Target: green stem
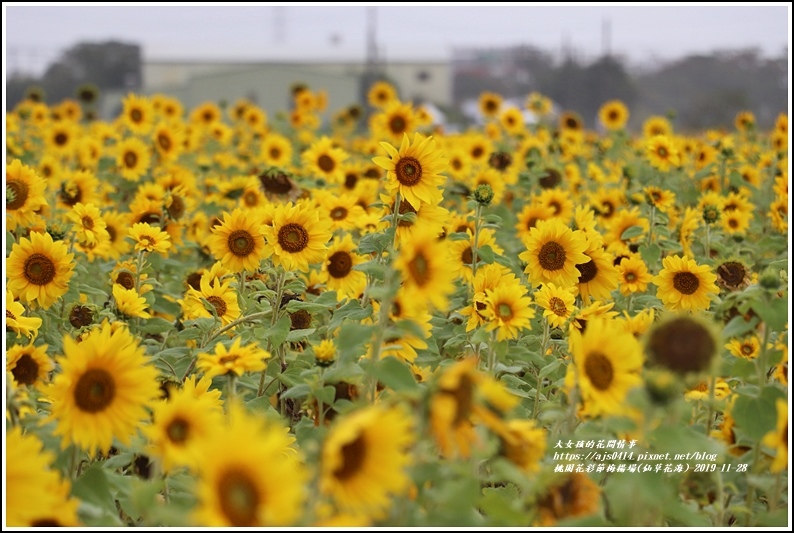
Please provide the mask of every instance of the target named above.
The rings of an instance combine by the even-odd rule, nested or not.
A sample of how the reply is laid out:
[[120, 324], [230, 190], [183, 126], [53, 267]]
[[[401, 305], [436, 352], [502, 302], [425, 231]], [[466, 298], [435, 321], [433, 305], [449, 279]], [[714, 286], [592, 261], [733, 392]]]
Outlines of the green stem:
[[783, 470], [777, 473], [775, 480], [775, 484], [773, 489], [772, 496], [768, 503], [769, 507], [769, 511], [772, 512], [776, 510], [780, 499], [782, 488], [782, 480]]
[[707, 414], [705, 422], [705, 433], [707, 437], [710, 435], [713, 413], [715, 396], [716, 376], [712, 374], [709, 381], [709, 396], [707, 410]]
[[235, 400], [236, 396], [236, 388], [237, 376], [232, 372], [228, 374], [227, 393], [227, 405], [231, 404]]
[[473, 242], [471, 246], [472, 252], [472, 278], [476, 277], [478, 260], [478, 250], [480, 227], [481, 223], [482, 209], [481, 203], [477, 202], [475, 209], [474, 231]]
[[[539, 412], [539, 400], [541, 392], [542, 383], [542, 379], [540, 375], [540, 370], [538, 367], [537, 372], [537, 383], [532, 418], [537, 420]], [[550, 336], [550, 331], [549, 322], [546, 318], [544, 321], [544, 328], [541, 346], [541, 356], [544, 357], [548, 348], [548, 344]]]
[[222, 334], [240, 324], [254, 320], [267, 315], [270, 311], [261, 311], [239, 318], [220, 328], [202, 343], [202, 347], [207, 345], [210, 342]]
[[144, 250], [140, 250], [137, 255], [136, 265], [135, 286], [136, 293], [140, 294], [140, 287], [141, 275], [143, 267], [143, 262]]
[[764, 329], [763, 340], [760, 348], [760, 352], [756, 362], [757, 366], [758, 379], [759, 387], [761, 388], [766, 384], [767, 378], [767, 369], [766, 365], [767, 353], [767, 345], [769, 341], [770, 331], [768, 324], [764, 323]]
[[653, 235], [655, 223], [655, 219], [656, 207], [652, 204], [651, 206], [650, 221], [648, 237], [648, 242], [649, 246], [653, 241]]

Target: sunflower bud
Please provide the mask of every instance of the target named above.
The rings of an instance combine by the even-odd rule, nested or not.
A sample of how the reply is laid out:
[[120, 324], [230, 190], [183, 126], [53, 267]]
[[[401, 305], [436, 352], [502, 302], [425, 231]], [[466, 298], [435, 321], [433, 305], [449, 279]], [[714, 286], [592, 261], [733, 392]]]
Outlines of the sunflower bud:
[[717, 206], [711, 205], [706, 205], [703, 209], [703, 214], [702, 212], [703, 220], [708, 224], [713, 224], [717, 222], [720, 218], [720, 211]]
[[780, 277], [778, 273], [771, 269], [767, 269], [759, 278], [759, 283], [762, 287], [771, 291], [776, 291], [780, 286]]
[[474, 192], [474, 199], [481, 205], [486, 206], [490, 204], [494, 196], [494, 192], [492, 188], [489, 184], [481, 184], [477, 186]]

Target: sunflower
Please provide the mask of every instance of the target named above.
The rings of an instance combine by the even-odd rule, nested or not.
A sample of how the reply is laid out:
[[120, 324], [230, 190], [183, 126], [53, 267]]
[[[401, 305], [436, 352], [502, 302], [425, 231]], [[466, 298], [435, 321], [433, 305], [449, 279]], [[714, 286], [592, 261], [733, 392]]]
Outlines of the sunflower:
[[[442, 235], [450, 215], [448, 210], [440, 206], [428, 204], [422, 204], [418, 209], [414, 209], [408, 202], [401, 200], [398, 211], [399, 215], [410, 213], [415, 215], [415, 219], [400, 218], [397, 223], [396, 236], [396, 247], [398, 248], [412, 239], [415, 232], [420, 228], [424, 228], [437, 235]], [[376, 217], [380, 220], [381, 216], [391, 215], [394, 211], [394, 200], [387, 195], [381, 193], [380, 200], [385, 205], [382, 215]], [[385, 228], [388, 224], [384, 222], [378, 222], [378, 227]]]
[[213, 307], [216, 315], [224, 326], [239, 318], [241, 314], [236, 291], [229, 287], [233, 279], [228, 279], [223, 282], [219, 280], [210, 281], [210, 276], [201, 276], [199, 291], [190, 287], [182, 303], [185, 319], [208, 318], [214, 316], [201, 300], [207, 300]]
[[120, 142], [117, 148], [117, 156], [116, 163], [120, 170], [121, 176], [128, 181], [137, 181], [148, 171], [150, 164], [150, 148], [139, 139], [133, 137], [124, 140]]
[[150, 252], [156, 251], [162, 254], [166, 254], [171, 246], [170, 237], [166, 232], [162, 231], [159, 227], [140, 222], [135, 224], [130, 228], [128, 237], [132, 238], [135, 242], [135, 250]]
[[540, 462], [543, 458], [547, 447], [547, 432], [542, 428], [536, 427], [536, 421], [516, 419], [507, 421], [504, 426], [504, 430], [499, 433], [502, 455], [525, 472], [538, 472], [541, 468]]
[[507, 133], [512, 136], [519, 136], [526, 132], [524, 115], [520, 109], [516, 107], [507, 107], [499, 113], [499, 120], [502, 126]]
[[561, 131], [570, 131], [579, 132], [584, 130], [584, 123], [581, 117], [576, 112], [570, 111], [565, 111], [560, 114], [559, 121], [559, 127]]
[[642, 384], [640, 373], [643, 364], [642, 348], [633, 335], [626, 333], [616, 321], [595, 318], [590, 320], [581, 342], [575, 343], [572, 347], [574, 364], [581, 396], [584, 403], [583, 412], [593, 416], [622, 414], [626, 409], [625, 399], [630, 389]]
[[331, 222], [333, 231], [339, 229], [348, 231], [358, 227], [359, 221], [365, 213], [364, 208], [357, 203], [357, 199], [354, 195], [348, 194], [338, 194], [326, 193], [316, 195], [318, 206]]
[[623, 129], [628, 121], [629, 117], [629, 111], [625, 104], [619, 100], [612, 100], [602, 105], [598, 112], [599, 119], [606, 129], [610, 131], [615, 131]]
[[542, 527], [555, 526], [558, 521], [570, 518], [583, 517], [596, 514], [599, 508], [601, 490], [597, 484], [593, 482], [587, 474], [576, 472], [565, 476], [561, 481], [553, 483], [539, 499], [538, 504], [539, 516], [537, 525]]
[[603, 249], [600, 238], [588, 239], [588, 245], [584, 253], [591, 260], [584, 263], [577, 264], [576, 267], [579, 272], [578, 285], [578, 292], [582, 299], [582, 302], [586, 305], [590, 303], [591, 297], [600, 300], [606, 300], [610, 298], [612, 291], [618, 287], [619, 272], [614, 265], [614, 257]]
[[327, 258], [323, 265], [321, 279], [328, 289], [337, 291], [337, 299], [341, 301], [346, 298], [356, 299], [361, 295], [366, 285], [366, 274], [362, 271], [354, 270], [353, 267], [366, 261], [368, 258], [352, 252], [356, 247], [350, 234], [346, 234], [343, 238], [336, 236], [328, 251]]
[[481, 114], [484, 118], [489, 119], [497, 117], [501, 108], [503, 101], [502, 96], [496, 93], [488, 92], [487, 91], [480, 94], [478, 102], [478, 106]]
[[320, 218], [318, 212], [305, 204], [294, 205], [290, 203], [276, 206], [272, 225], [263, 228], [266, 240], [267, 253], [272, 254], [274, 263], [282, 266], [288, 270], [299, 270], [306, 273], [309, 269], [309, 263], [319, 263], [327, 257], [327, 243], [332, 237], [329, 220]]
[[686, 256], [682, 257], [676, 255], [663, 258], [663, 269], [651, 280], [658, 286], [657, 295], [663, 302], [666, 308], [670, 310], [689, 310], [693, 311], [706, 310], [710, 307], [710, 294], [719, 294], [719, 290], [715, 283], [717, 275], [712, 273], [709, 265], [699, 265], [693, 260]]
[[756, 335], [750, 335], [740, 340], [736, 339], [732, 339], [729, 343], [725, 345], [729, 352], [735, 356], [749, 360], [756, 359], [760, 353], [760, 341]]
[[[708, 400], [711, 394], [708, 381], [703, 380], [697, 383], [683, 394], [686, 401], [701, 401]], [[715, 379], [714, 390], [714, 398], [719, 401], [728, 397], [731, 393], [730, 385], [722, 378], [718, 377]]]
[[656, 135], [648, 140], [646, 144], [647, 157], [651, 165], [663, 172], [667, 172], [674, 167], [678, 167], [681, 163], [679, 152], [677, 147], [670, 137], [663, 135]]
[[54, 364], [46, 352], [48, 347], [46, 344], [38, 346], [33, 346], [32, 342], [26, 346], [18, 345], [10, 347], [6, 353], [6, 371], [11, 373], [14, 381], [17, 385], [34, 385], [38, 382], [46, 382], [50, 371], [54, 370]]
[[214, 353], [199, 353], [196, 368], [210, 378], [221, 375], [233, 374], [239, 377], [246, 372], [257, 372], [265, 369], [266, 365], [265, 361], [272, 355], [255, 344], [249, 344], [241, 347], [241, 340], [238, 336], [228, 349], [221, 343], [216, 344]]
[[62, 447], [73, 444], [93, 454], [98, 448], [106, 456], [115, 437], [126, 446], [144, 419], [148, 419], [147, 409], [159, 394], [156, 368], [147, 364], [149, 360], [144, 350], [126, 328], [114, 328], [107, 322], [83, 337], [79, 344], [69, 336], [65, 336], [63, 345], [64, 355], [56, 360], [62, 371], [54, 378], [50, 393], [52, 404], [51, 418], [56, 422], [55, 434], [63, 436]]
[[183, 128], [178, 123], [161, 121], [155, 127], [152, 136], [157, 153], [162, 161], [175, 161], [184, 150], [185, 140], [185, 133]]
[[777, 418], [776, 427], [765, 435], [760, 443], [774, 449], [776, 453], [773, 461], [770, 467], [770, 472], [775, 473], [780, 472], [786, 469], [788, 464], [788, 429], [789, 413], [787, 401], [784, 399], [777, 399], [776, 404]]
[[658, 135], [668, 136], [672, 135], [673, 131], [672, 126], [667, 118], [660, 116], [651, 116], [643, 122], [642, 130], [644, 138], [649, 139]]
[[212, 234], [208, 239], [207, 244], [216, 259], [220, 260], [225, 267], [235, 272], [247, 271], [252, 272], [257, 270], [262, 260], [267, 258], [273, 251], [266, 248], [264, 227], [252, 213], [237, 208], [230, 214], [224, 211], [222, 222], [212, 227]]
[[286, 137], [274, 132], [270, 132], [263, 139], [260, 152], [260, 157], [267, 165], [275, 167], [286, 167], [291, 164], [292, 160], [293, 149], [291, 141]]
[[20, 425], [7, 430], [5, 442], [6, 467], [5, 476], [5, 525], [12, 527], [55, 527], [59, 526], [74, 527], [79, 526], [77, 511], [81, 501], [70, 497], [71, 489], [69, 481], [63, 480], [56, 469], [50, 468], [56, 458], [53, 453], [45, 450], [43, 443], [33, 433], [24, 433]]
[[11, 163], [6, 165], [6, 213], [7, 229], [13, 231], [18, 227], [27, 228], [35, 224], [38, 219], [37, 211], [49, 205], [45, 197], [46, 182], [36, 172], [33, 168], [23, 164], [18, 159], [14, 159]]
[[634, 293], [645, 293], [648, 283], [652, 281], [653, 277], [648, 271], [644, 261], [637, 255], [632, 255], [627, 257], [622, 258], [617, 268], [619, 275], [618, 280], [618, 284], [620, 291], [623, 296], [628, 296]]
[[227, 424], [211, 432], [209, 438], [197, 443], [196, 455], [201, 458], [199, 462], [200, 478], [197, 485], [198, 508], [193, 517], [199, 525], [213, 527], [265, 527], [294, 525], [304, 514], [303, 505], [306, 495], [306, 485], [309, 475], [301, 459], [292, 446], [294, 440], [283, 427], [274, 422], [263, 423], [262, 417], [249, 414], [242, 405], [232, 404], [229, 409]]
[[412, 484], [406, 469], [411, 462], [409, 451], [415, 440], [412, 416], [401, 408], [377, 405], [360, 409], [335, 422], [323, 443], [321, 460], [320, 485], [321, 492], [333, 498], [340, 508], [349, 512], [362, 513], [372, 517], [380, 517], [392, 504], [393, 498], [405, 494]]
[[81, 203], [76, 203], [66, 217], [73, 222], [73, 228], [76, 237], [79, 242], [87, 244], [97, 244], [102, 241], [108, 241], [110, 237], [105, 220], [102, 217], [98, 208], [92, 204], [85, 205]]
[[536, 227], [539, 221], [547, 220], [554, 217], [554, 209], [547, 205], [541, 205], [533, 202], [525, 205], [517, 216], [517, 222], [514, 226], [517, 232], [516, 234], [523, 242], [528, 238], [532, 229]]
[[485, 300], [487, 290], [493, 290], [500, 286], [505, 285], [516, 287], [520, 287], [520, 282], [509, 269], [497, 263], [486, 264], [479, 268], [471, 283], [473, 295], [471, 300], [471, 304], [460, 311], [461, 315], [469, 317], [467, 324], [466, 331], [468, 332], [486, 323], [487, 318], [484, 313], [486, 306]]
[[35, 232], [30, 234], [30, 239], [23, 237], [18, 243], [14, 243], [7, 261], [7, 287], [15, 297], [30, 303], [35, 301], [44, 309], [48, 308], [57, 300], [67, 292], [70, 279], [74, 272], [73, 254], [69, 253], [66, 244], [62, 241], [54, 241], [48, 233], [39, 233]]
[[76, 147], [76, 141], [79, 135], [80, 128], [76, 125], [68, 121], [58, 121], [51, 124], [46, 130], [44, 139], [48, 153], [62, 160], [71, 157]]
[[448, 252], [446, 241], [438, 241], [438, 236], [431, 230], [424, 228], [417, 228], [412, 239], [401, 246], [399, 254], [395, 262], [395, 267], [401, 274], [406, 297], [423, 302], [427, 302], [439, 310], [445, 310], [448, 303], [447, 297], [454, 291], [454, 280], [448, 268], [447, 260]]
[[528, 250], [519, 254], [519, 258], [527, 263], [524, 272], [528, 274], [529, 280], [533, 285], [551, 281], [563, 288], [577, 284], [580, 274], [577, 265], [590, 260], [584, 253], [587, 248], [587, 241], [581, 231], [573, 231], [556, 219], [546, 221], [539, 221], [536, 226], [530, 230], [529, 235], [524, 241]]
[[386, 106], [381, 112], [374, 114], [370, 120], [370, 128], [372, 136], [377, 139], [384, 139], [390, 142], [399, 142], [404, 136], [409, 134], [415, 130], [417, 125], [417, 120], [410, 103], [403, 103], [398, 101], [394, 101]]
[[535, 315], [535, 310], [531, 307], [532, 301], [526, 294], [525, 290], [522, 286], [505, 284], [492, 289], [486, 289], [485, 308], [482, 314], [487, 318], [486, 331], [497, 330], [497, 341], [517, 338], [520, 330], [531, 329], [530, 321]]
[[305, 172], [312, 176], [323, 178], [328, 183], [339, 184], [344, 182], [344, 176], [342, 162], [350, 156], [342, 149], [334, 146], [334, 141], [327, 137], [323, 136], [315, 142], [302, 155]]
[[736, 210], [732, 211], [724, 212], [720, 218], [720, 222], [723, 230], [727, 235], [744, 235], [749, 228], [753, 213]]
[[379, 109], [383, 109], [389, 104], [395, 101], [398, 101], [398, 95], [394, 86], [387, 82], [383, 81], [378, 81], [373, 84], [368, 91], [367, 98], [370, 105]]
[[543, 315], [547, 320], [551, 327], [561, 328], [576, 311], [575, 300], [576, 286], [570, 286], [566, 288], [556, 286], [553, 282], [542, 284], [540, 288], [534, 292], [535, 302], [544, 310]]
[[414, 209], [418, 209], [422, 203], [434, 205], [438, 205], [442, 198], [442, 192], [438, 187], [444, 184], [445, 178], [438, 173], [446, 168], [447, 162], [436, 148], [436, 142], [431, 135], [427, 138], [416, 132], [413, 142], [409, 141], [408, 134], [404, 135], [399, 150], [384, 141], [381, 145], [389, 154], [389, 158], [381, 156], [373, 158], [374, 163], [387, 170], [387, 181], [386, 186], [392, 196], [399, 192], [403, 201], [407, 201]]
[[142, 135], [146, 135], [151, 131], [155, 115], [155, 111], [151, 101], [146, 97], [130, 93], [122, 101], [123, 108], [121, 114], [122, 122], [131, 132]]
[[24, 335], [30, 339], [35, 339], [42, 324], [42, 319], [38, 317], [28, 317], [24, 316], [26, 312], [25, 307], [20, 303], [15, 301], [13, 293], [7, 289], [5, 302], [6, 312], [6, 330], [15, 332], [17, 336]]
[[[475, 259], [473, 252], [474, 236], [472, 232], [467, 231], [467, 239], [452, 241], [449, 245], [451, 260], [449, 267], [454, 278], [462, 277], [467, 282], [471, 282], [473, 275], [473, 267]], [[488, 246], [496, 255], [500, 256], [505, 252], [496, 242], [494, 235], [494, 231], [490, 229], [484, 228], [480, 230], [478, 237], [478, 249]], [[481, 264], [483, 259], [477, 258], [477, 262]]]
[[222, 113], [220, 107], [216, 104], [212, 102], [204, 102], [193, 109], [189, 116], [189, 122], [203, 126], [208, 126], [222, 119]]
[[138, 294], [135, 288], [127, 289], [118, 284], [114, 284], [112, 288], [112, 292], [116, 308], [125, 318], [133, 318], [135, 317], [147, 319], [152, 317], [145, 309], [149, 306], [146, 299]]
[[574, 211], [574, 203], [569, 192], [559, 188], [553, 188], [551, 189], [544, 189], [533, 201], [537, 204], [548, 207], [553, 211], [554, 217], [566, 224], [570, 221]]
[[[214, 431], [223, 424], [221, 406], [210, 396], [205, 394], [196, 396], [193, 388], [187, 386], [179, 390], [174, 390], [170, 387], [167, 401], [162, 401], [153, 407], [153, 423], [143, 428], [143, 432], [149, 440], [148, 454], [159, 459], [163, 471], [167, 473], [181, 466], [188, 466], [193, 472], [197, 471], [202, 459], [196, 452], [197, 444], [209, 439]], [[190, 382], [195, 385], [195, 375]]]

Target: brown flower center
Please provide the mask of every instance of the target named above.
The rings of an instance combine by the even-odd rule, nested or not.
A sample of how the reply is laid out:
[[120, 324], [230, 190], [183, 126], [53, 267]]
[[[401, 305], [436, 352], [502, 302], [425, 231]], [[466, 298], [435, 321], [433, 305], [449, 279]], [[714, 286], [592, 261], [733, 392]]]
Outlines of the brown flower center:
[[564, 301], [558, 297], [554, 296], [549, 299], [549, 308], [552, 312], [558, 316], [562, 317], [566, 317], [568, 313], [567, 307]]
[[395, 166], [395, 171], [397, 179], [402, 185], [408, 186], [412, 186], [418, 183], [422, 176], [422, 167], [418, 160], [412, 157], [401, 157]]
[[166, 152], [170, 151], [172, 146], [172, 142], [169, 136], [164, 133], [160, 133], [157, 137], [158, 144], [162, 150]]
[[348, 252], [342, 251], [337, 251], [329, 257], [327, 267], [329, 275], [337, 279], [346, 277], [350, 272], [352, 268], [352, 257]]
[[450, 394], [454, 397], [456, 410], [452, 425], [456, 426], [469, 420], [473, 405], [474, 384], [471, 378], [468, 374], [463, 374], [460, 378], [458, 386], [452, 390], [441, 390], [445, 393]]
[[637, 275], [633, 272], [627, 272], [624, 276], [625, 281], [632, 283], [637, 280]]
[[62, 147], [68, 143], [69, 138], [67, 134], [60, 132], [55, 135], [54, 140], [55, 144]]
[[254, 251], [255, 247], [255, 242], [251, 234], [244, 230], [236, 230], [229, 235], [227, 242], [230, 251], [235, 255], [239, 257], [246, 257]]
[[673, 282], [673, 287], [682, 294], [686, 295], [690, 295], [696, 292], [699, 286], [699, 278], [694, 274], [690, 272], [679, 272], [674, 275]]
[[37, 362], [28, 354], [23, 354], [17, 361], [15, 366], [11, 371], [16, 382], [22, 385], [30, 385], [34, 384], [38, 376], [39, 366]]
[[218, 317], [222, 317], [226, 314], [227, 310], [227, 306], [225, 301], [221, 297], [213, 295], [205, 299], [212, 304], [216, 311]]
[[280, 148], [276, 147], [271, 147], [269, 151], [269, 154], [272, 159], [274, 159], [278, 160], [281, 156], [282, 152]]
[[560, 172], [555, 169], [551, 168], [546, 168], [544, 176], [539, 179], [539, 183], [542, 188], [547, 189], [551, 189], [557, 187], [561, 183], [562, 179]]
[[390, 119], [388, 124], [390, 129], [392, 133], [396, 135], [404, 132], [406, 128], [407, 124], [404, 118], [400, 116], [395, 116]]
[[200, 272], [194, 272], [189, 274], [186, 280], [187, 285], [192, 288], [196, 290], [200, 290], [200, 282], [202, 275]]
[[320, 169], [325, 173], [329, 173], [334, 170], [336, 164], [334, 160], [329, 156], [323, 153], [318, 159], [317, 164]]
[[171, 442], [181, 445], [187, 440], [189, 435], [190, 425], [184, 418], [178, 416], [171, 420], [171, 421], [166, 428], [166, 434]]
[[259, 177], [262, 186], [265, 191], [273, 194], [282, 195], [287, 194], [293, 188], [289, 178], [285, 173], [280, 173], [273, 176], [263, 173]]
[[217, 486], [217, 493], [219, 497], [221, 510], [233, 527], [250, 527], [258, 524], [258, 510], [262, 496], [256, 484], [246, 472], [231, 467], [220, 476]]
[[115, 382], [111, 374], [106, 370], [99, 368], [89, 369], [80, 376], [74, 390], [74, 400], [76, 405], [81, 411], [91, 413], [96, 413], [104, 410], [110, 406], [115, 396], [116, 388]]
[[88, 216], [84, 216], [81, 220], [84, 229], [90, 230], [93, 229], [94, 225], [94, 221], [92, 217]]
[[123, 287], [128, 290], [133, 289], [135, 285], [135, 280], [133, 275], [129, 272], [120, 272], [117, 276], [115, 282]]
[[56, 268], [54, 262], [44, 254], [36, 253], [29, 256], [26, 260], [24, 266], [24, 275], [28, 282], [41, 286], [49, 284], [55, 278]]
[[334, 477], [341, 481], [345, 481], [357, 474], [361, 469], [365, 462], [367, 454], [367, 449], [366, 442], [363, 435], [359, 435], [356, 439], [342, 446], [341, 453], [342, 463], [333, 472]]
[[592, 352], [587, 355], [584, 366], [584, 371], [592, 385], [600, 391], [604, 391], [608, 389], [613, 380], [614, 374], [614, 370], [611, 362], [605, 355], [599, 352]]
[[471, 246], [470, 246], [463, 250], [463, 251], [461, 255], [461, 260], [464, 264], [468, 265], [472, 265], [474, 257], [473, 256], [473, 251]]
[[137, 124], [143, 121], [144, 116], [142, 112], [138, 109], [132, 109], [130, 112], [130, 118], [133, 122]]
[[125, 166], [129, 169], [134, 169], [138, 161], [138, 157], [136, 153], [131, 151], [127, 151], [124, 155], [123, 159]]
[[552, 241], [546, 243], [542, 246], [538, 256], [539, 263], [544, 270], [555, 271], [563, 268], [566, 257], [565, 249], [557, 242]]
[[16, 210], [23, 206], [29, 196], [29, 189], [26, 183], [11, 179], [7, 173], [6, 178], [7, 179], [6, 186], [7, 191], [6, 210]]
[[347, 216], [348, 212], [347, 209], [341, 206], [338, 206], [331, 210], [330, 214], [331, 220], [344, 220]]
[[290, 330], [299, 330], [306, 329], [310, 328], [312, 319], [311, 314], [307, 311], [302, 309], [295, 312], [289, 314], [291, 323]]
[[186, 208], [185, 204], [181, 197], [173, 195], [171, 197], [171, 203], [167, 209], [168, 214], [175, 220], [178, 220], [184, 215]]
[[493, 152], [489, 158], [488, 162], [491, 167], [499, 171], [503, 171], [507, 169], [512, 162], [512, 157], [509, 153], [505, 152]]
[[592, 259], [585, 263], [577, 264], [576, 267], [580, 274], [578, 282], [581, 283], [587, 283], [593, 280], [596, 276], [598, 272], [598, 269], [595, 263]]
[[308, 247], [309, 237], [308, 231], [302, 225], [294, 223], [287, 223], [279, 230], [278, 237], [278, 241], [281, 247], [286, 251], [290, 253], [297, 253]]
[[430, 265], [426, 257], [419, 251], [408, 264], [408, 269], [412, 279], [416, 285], [423, 286], [429, 282], [431, 278], [430, 273]]
[[[412, 207], [407, 201], [400, 201], [399, 214], [402, 215], [406, 213], [410, 213], [417, 214], [417, 210]], [[414, 222], [401, 218], [398, 222], [398, 226], [403, 227], [409, 227], [414, 225]]]
[[89, 325], [93, 322], [93, 311], [88, 307], [80, 305], [75, 305], [72, 309], [69, 315], [69, 321], [72, 326], [76, 328], [80, 328]]

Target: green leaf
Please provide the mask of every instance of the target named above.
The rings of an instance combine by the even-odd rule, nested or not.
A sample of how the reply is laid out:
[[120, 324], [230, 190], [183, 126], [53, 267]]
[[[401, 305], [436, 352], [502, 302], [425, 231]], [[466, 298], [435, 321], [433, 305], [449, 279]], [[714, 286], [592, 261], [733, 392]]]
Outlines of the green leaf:
[[406, 391], [416, 389], [418, 385], [412, 373], [406, 364], [392, 356], [387, 356], [376, 365], [376, 375], [379, 381], [384, 385], [396, 391]]
[[386, 233], [372, 233], [363, 236], [359, 241], [358, 250], [359, 254], [369, 254], [374, 252], [380, 254], [382, 254], [388, 247], [391, 243], [391, 236]]
[[319, 401], [327, 405], [333, 405], [336, 398], [336, 391], [335, 386], [327, 385], [322, 388], [314, 391], [314, 397]]
[[631, 226], [622, 232], [619, 240], [625, 241], [643, 235], [644, 229], [640, 226]]
[[304, 398], [310, 395], [311, 389], [309, 385], [304, 383], [291, 386], [282, 396], [284, 398], [295, 398], [297, 399]]
[[[103, 512], [102, 519], [109, 520], [115, 520], [118, 525], [121, 525], [117, 515], [116, 507], [111, 485], [106, 472], [102, 467], [102, 463], [94, 463], [72, 484], [72, 494], [84, 502], [91, 504]], [[116, 525], [107, 523], [105, 525]]]
[[173, 323], [160, 317], [152, 317], [144, 321], [138, 326], [138, 330], [144, 333], [149, 333], [153, 334], [162, 333], [176, 329]]
[[761, 440], [765, 434], [772, 430], [776, 427], [777, 416], [777, 412], [774, 399], [767, 395], [762, 394], [759, 398], [754, 398], [747, 396], [739, 395], [736, 399], [731, 412], [737, 427], [749, 437], [754, 440]]
[[492, 249], [489, 245], [485, 245], [487, 246], [478, 247], [477, 254], [480, 261], [484, 263], [489, 264], [494, 263], [495, 255]]
[[355, 299], [356, 300], [350, 300], [344, 305], [333, 313], [332, 319], [329, 324], [329, 330], [334, 330], [340, 327], [343, 322], [359, 322], [364, 319], [370, 317], [372, 313], [372, 307], [368, 305], [366, 308], [362, 308], [359, 300]]
[[755, 330], [759, 320], [757, 317], [753, 317], [749, 322], [745, 320], [743, 316], [739, 315], [731, 319], [723, 330], [722, 334], [723, 338], [728, 339], [735, 337], [740, 337], [751, 331]]
[[359, 264], [353, 267], [353, 270], [361, 271], [369, 275], [373, 278], [378, 280], [382, 280], [385, 278], [386, 266], [374, 260], [372, 260]]
[[316, 328], [306, 328], [308, 329], [290, 330], [286, 338], [286, 342], [296, 342], [304, 339], [316, 331]]
[[341, 326], [337, 340], [337, 344], [340, 360], [356, 360], [364, 353], [364, 344], [371, 340], [373, 330], [377, 326], [367, 325], [363, 325], [350, 322]]
[[479, 507], [490, 519], [496, 527], [505, 527], [514, 526], [520, 524], [526, 524], [527, 516], [520, 504], [521, 500], [518, 489], [513, 485], [508, 485], [504, 487], [493, 488], [487, 487], [483, 489], [483, 495], [479, 503]]
[[470, 238], [469, 237], [468, 233], [462, 232], [454, 232], [447, 235], [446, 238], [451, 241], [456, 241], [467, 240]]
[[649, 245], [642, 244], [639, 248], [639, 252], [643, 260], [647, 265], [652, 266], [657, 264], [661, 256], [661, 248], [657, 244], [653, 243]]
[[788, 321], [788, 305], [787, 301], [781, 298], [775, 298], [770, 302], [753, 302], [752, 307], [755, 312], [767, 325], [772, 331], [783, 331]]
[[261, 339], [258, 339], [260, 344], [264, 345], [264, 341], [270, 340], [273, 348], [277, 347], [284, 343], [290, 332], [291, 321], [289, 315], [285, 313], [278, 321], [275, 325], [265, 331]]

